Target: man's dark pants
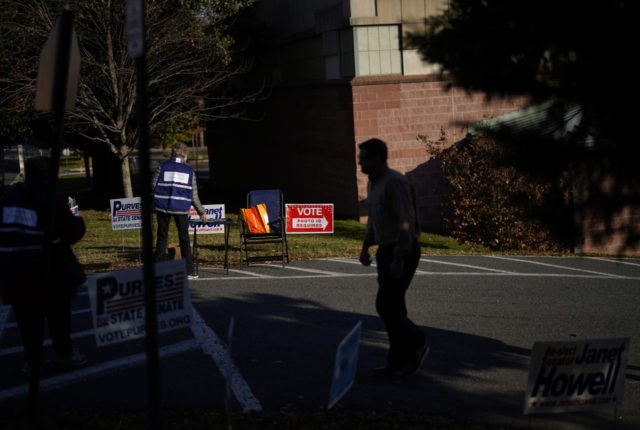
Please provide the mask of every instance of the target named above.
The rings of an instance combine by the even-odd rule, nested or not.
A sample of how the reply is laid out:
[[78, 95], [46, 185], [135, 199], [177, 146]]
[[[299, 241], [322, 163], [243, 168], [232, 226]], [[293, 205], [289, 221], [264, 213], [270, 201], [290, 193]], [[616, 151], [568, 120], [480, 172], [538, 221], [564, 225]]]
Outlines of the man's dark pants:
[[62, 300], [48, 305], [30, 304], [13, 304], [13, 311], [23, 342], [25, 353], [25, 361], [35, 368], [43, 362], [43, 343], [45, 315], [48, 323], [49, 333], [56, 354], [61, 357], [69, 356], [72, 351], [72, 346], [70, 334], [71, 330], [71, 302]]
[[388, 366], [401, 369], [415, 353], [420, 348], [425, 344], [425, 336], [421, 329], [408, 318], [405, 297], [406, 292], [415, 273], [420, 257], [420, 248], [419, 243], [415, 241], [410, 255], [405, 258], [403, 273], [399, 278], [390, 275], [389, 269], [394, 257], [395, 244], [388, 244], [379, 246], [376, 255], [376, 259], [378, 278], [378, 290], [376, 300], [376, 310], [385, 324], [389, 340]]
[[156, 261], [161, 261], [167, 258], [166, 254], [167, 246], [169, 223], [173, 217], [177, 228], [180, 247], [182, 258], [186, 260], [187, 274], [193, 274], [193, 262], [188, 231], [188, 218], [187, 214], [169, 214], [161, 212], [156, 212], [157, 224], [157, 238], [155, 254]]

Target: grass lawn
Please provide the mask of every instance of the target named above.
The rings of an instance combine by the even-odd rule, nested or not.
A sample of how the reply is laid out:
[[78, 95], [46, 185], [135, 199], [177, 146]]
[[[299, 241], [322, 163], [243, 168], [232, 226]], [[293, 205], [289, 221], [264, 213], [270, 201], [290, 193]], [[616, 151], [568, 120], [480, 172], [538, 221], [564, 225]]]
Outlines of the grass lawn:
[[[92, 201], [91, 207], [103, 206], [105, 210], [91, 209], [83, 209], [83, 200], [94, 200], [87, 188], [87, 180], [81, 175], [62, 177], [58, 186], [60, 191], [78, 197], [80, 212], [86, 223], [87, 231], [83, 239], [74, 245], [75, 252], [89, 273], [115, 270], [142, 265], [141, 229], [113, 230], [108, 208], [109, 202], [99, 205]], [[365, 225], [355, 220], [345, 220], [335, 219], [333, 234], [291, 234], [287, 236], [290, 260], [336, 257], [357, 257], [360, 252]], [[476, 245], [460, 244], [450, 237], [427, 233], [421, 233], [420, 240], [423, 254], [460, 254], [489, 252], [485, 248]], [[224, 257], [224, 239], [222, 234], [198, 234], [199, 265], [203, 267], [223, 265]], [[239, 264], [240, 258], [239, 248], [240, 242], [238, 224], [230, 225], [228, 258], [231, 266]], [[168, 244], [178, 244], [176, 226], [170, 223]], [[152, 228], [155, 247], [156, 217], [152, 217]], [[238, 213], [229, 212], [225, 215], [233, 220], [238, 220]]]
[[[87, 227], [87, 231], [83, 239], [73, 246], [80, 261], [85, 265], [88, 272], [100, 272], [138, 266], [142, 264], [141, 229], [121, 230], [112, 230], [110, 215], [108, 210], [83, 210], [79, 208]], [[334, 234], [307, 234], [287, 236], [290, 260], [335, 257], [358, 257], [365, 226], [356, 220], [334, 220]], [[454, 239], [434, 234], [422, 233], [420, 239], [423, 254], [470, 253], [478, 253], [487, 251], [481, 247], [458, 244]], [[222, 265], [224, 258], [224, 240], [222, 234], [198, 234], [199, 263], [202, 267]], [[239, 248], [240, 242], [238, 225], [233, 223], [230, 227], [229, 246], [229, 262], [231, 266], [239, 264]], [[178, 243], [176, 226], [171, 223], [169, 231], [169, 243]], [[227, 217], [237, 220], [237, 213], [227, 213]], [[155, 217], [152, 226], [155, 238]]]

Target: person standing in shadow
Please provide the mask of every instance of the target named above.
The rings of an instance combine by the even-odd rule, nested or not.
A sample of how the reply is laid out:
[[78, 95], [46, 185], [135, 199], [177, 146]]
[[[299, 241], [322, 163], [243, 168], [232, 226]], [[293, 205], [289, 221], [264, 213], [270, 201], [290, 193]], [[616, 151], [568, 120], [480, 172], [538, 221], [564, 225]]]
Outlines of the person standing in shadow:
[[[4, 303], [11, 304], [24, 347], [25, 361], [22, 372], [29, 375], [34, 369], [42, 370], [44, 359], [43, 341], [44, 331], [44, 321], [46, 317], [57, 364], [74, 367], [82, 366], [87, 363], [87, 358], [71, 345], [71, 300], [76, 297], [78, 285], [68, 285], [63, 270], [61, 258], [64, 252], [74, 252], [70, 247], [84, 236], [86, 229], [83, 218], [72, 214], [65, 196], [58, 197], [52, 206], [49, 185], [50, 159], [46, 157], [36, 157], [26, 160], [24, 182], [17, 183], [0, 198], [0, 291]], [[45, 241], [48, 236], [51, 240], [51, 264], [47, 263]], [[52, 207], [54, 211], [53, 231], [47, 236], [46, 231]], [[86, 278], [80, 265], [80, 285]], [[47, 277], [50, 267], [51, 278]]]
[[369, 176], [367, 198], [368, 218], [359, 261], [367, 267], [372, 262], [369, 252], [370, 246], [377, 245], [376, 257], [378, 289], [376, 299], [376, 310], [383, 321], [388, 335], [389, 345], [386, 366], [374, 369], [374, 375], [380, 377], [407, 376], [416, 372], [421, 366], [429, 351], [424, 333], [408, 318], [405, 295], [417, 268], [421, 253], [418, 239], [420, 232], [414, 189], [403, 174], [389, 168], [387, 162], [388, 150], [385, 141], [373, 138], [359, 144], [359, 163], [362, 172]]

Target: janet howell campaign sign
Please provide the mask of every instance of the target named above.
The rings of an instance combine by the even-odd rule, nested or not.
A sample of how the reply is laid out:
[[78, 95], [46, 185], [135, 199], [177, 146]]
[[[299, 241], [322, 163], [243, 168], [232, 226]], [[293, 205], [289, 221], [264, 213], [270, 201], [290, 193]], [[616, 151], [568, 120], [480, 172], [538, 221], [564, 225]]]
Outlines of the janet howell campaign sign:
[[524, 414], [559, 412], [571, 412], [600, 409], [617, 408], [622, 405], [624, 379], [629, 348], [629, 338], [620, 338], [616, 339], [606, 339], [558, 342], [535, 342], [533, 349], [525, 399]]

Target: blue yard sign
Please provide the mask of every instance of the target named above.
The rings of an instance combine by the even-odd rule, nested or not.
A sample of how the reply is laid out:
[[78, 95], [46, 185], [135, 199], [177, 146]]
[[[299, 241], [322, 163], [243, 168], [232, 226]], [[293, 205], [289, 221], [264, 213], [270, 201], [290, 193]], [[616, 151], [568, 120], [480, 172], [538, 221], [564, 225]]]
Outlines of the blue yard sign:
[[337, 349], [328, 406], [329, 409], [335, 405], [351, 387], [354, 381], [357, 368], [358, 348], [359, 348], [361, 329], [361, 321], [359, 321], [340, 343]]

